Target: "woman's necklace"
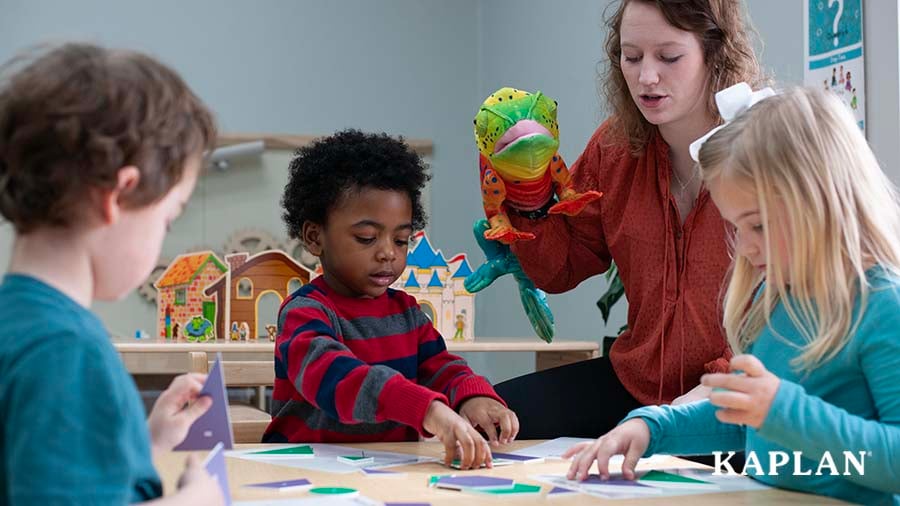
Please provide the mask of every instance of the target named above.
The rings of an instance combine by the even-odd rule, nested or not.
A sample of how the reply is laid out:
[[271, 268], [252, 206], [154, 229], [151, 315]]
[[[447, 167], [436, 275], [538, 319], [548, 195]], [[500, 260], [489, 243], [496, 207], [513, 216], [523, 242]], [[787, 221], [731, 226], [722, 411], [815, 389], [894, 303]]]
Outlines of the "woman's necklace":
[[672, 173], [681, 189], [681, 194], [684, 195], [686, 189], [693, 181], [696, 177], [699, 172], [695, 164], [695, 169], [690, 179], [686, 182], [682, 182], [681, 178], [678, 175], [677, 171], [673, 167]]

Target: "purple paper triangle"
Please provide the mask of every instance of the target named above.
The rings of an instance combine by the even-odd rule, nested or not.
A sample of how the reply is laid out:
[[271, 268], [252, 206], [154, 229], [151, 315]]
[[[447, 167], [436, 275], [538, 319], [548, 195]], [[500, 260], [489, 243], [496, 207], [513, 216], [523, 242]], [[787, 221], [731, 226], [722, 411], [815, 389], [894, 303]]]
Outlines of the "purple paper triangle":
[[227, 394], [221, 362], [222, 360], [221, 353], [217, 353], [217, 358], [200, 393], [200, 396], [212, 396], [213, 403], [209, 410], [196, 420], [190, 428], [186, 437], [174, 450], [206, 450], [214, 448], [216, 444], [221, 442], [225, 449], [233, 449], [233, 436], [227, 399]]
[[205, 464], [205, 468], [210, 475], [216, 479], [221, 490], [225, 501], [225, 506], [232, 506], [227, 471], [222, 443], [218, 443], [213, 449], [207, 457]]

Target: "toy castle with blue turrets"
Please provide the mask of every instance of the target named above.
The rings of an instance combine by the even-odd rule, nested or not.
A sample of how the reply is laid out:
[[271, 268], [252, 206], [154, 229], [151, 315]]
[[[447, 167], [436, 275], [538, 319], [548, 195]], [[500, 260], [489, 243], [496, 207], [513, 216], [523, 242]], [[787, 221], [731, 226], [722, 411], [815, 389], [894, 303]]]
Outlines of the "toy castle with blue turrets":
[[424, 231], [415, 235], [416, 245], [408, 254], [407, 269], [391, 287], [403, 290], [417, 299], [423, 311], [432, 321], [435, 327], [447, 341], [474, 341], [474, 320], [475, 316], [474, 295], [466, 290], [463, 284], [465, 279], [472, 271], [465, 253], [460, 253], [447, 260], [440, 250], [435, 250]]

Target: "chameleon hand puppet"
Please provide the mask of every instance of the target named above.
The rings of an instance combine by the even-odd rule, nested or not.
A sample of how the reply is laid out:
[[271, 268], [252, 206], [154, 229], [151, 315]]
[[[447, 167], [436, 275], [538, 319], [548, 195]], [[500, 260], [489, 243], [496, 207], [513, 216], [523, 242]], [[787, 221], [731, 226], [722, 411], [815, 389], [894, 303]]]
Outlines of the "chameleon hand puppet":
[[[506, 213], [506, 207], [523, 213], [539, 212], [550, 204], [548, 213], [574, 216], [581, 212], [587, 204], [600, 197], [601, 193], [594, 191], [579, 193], [574, 190], [566, 164], [558, 153], [559, 139], [556, 102], [539, 92], [535, 93], [504, 87], [491, 94], [483, 103], [474, 121], [474, 132], [480, 155], [481, 189], [484, 209], [490, 226], [484, 233], [484, 238], [508, 244], [521, 240], [534, 239], [534, 234], [517, 230], [511, 224]], [[554, 204], [551, 199], [554, 195], [560, 200]]]

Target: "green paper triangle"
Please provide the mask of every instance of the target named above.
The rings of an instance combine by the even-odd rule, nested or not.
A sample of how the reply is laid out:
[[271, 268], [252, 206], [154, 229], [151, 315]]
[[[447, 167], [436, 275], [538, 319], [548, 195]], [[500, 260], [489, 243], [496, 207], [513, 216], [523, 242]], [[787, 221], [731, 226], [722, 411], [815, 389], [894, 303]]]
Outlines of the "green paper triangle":
[[659, 482], [682, 483], [711, 484], [708, 482], [680, 475], [661, 471], [651, 470], [637, 480], [640, 481], [655, 481]]
[[539, 493], [541, 489], [541, 486], [518, 483], [515, 483], [512, 488], [479, 489], [473, 491], [480, 493], [484, 493], [494, 495], [528, 494]]
[[249, 454], [256, 455], [313, 455], [314, 453], [313, 449], [307, 445], [298, 446], [271, 450], [267, 450], [252, 452]]

